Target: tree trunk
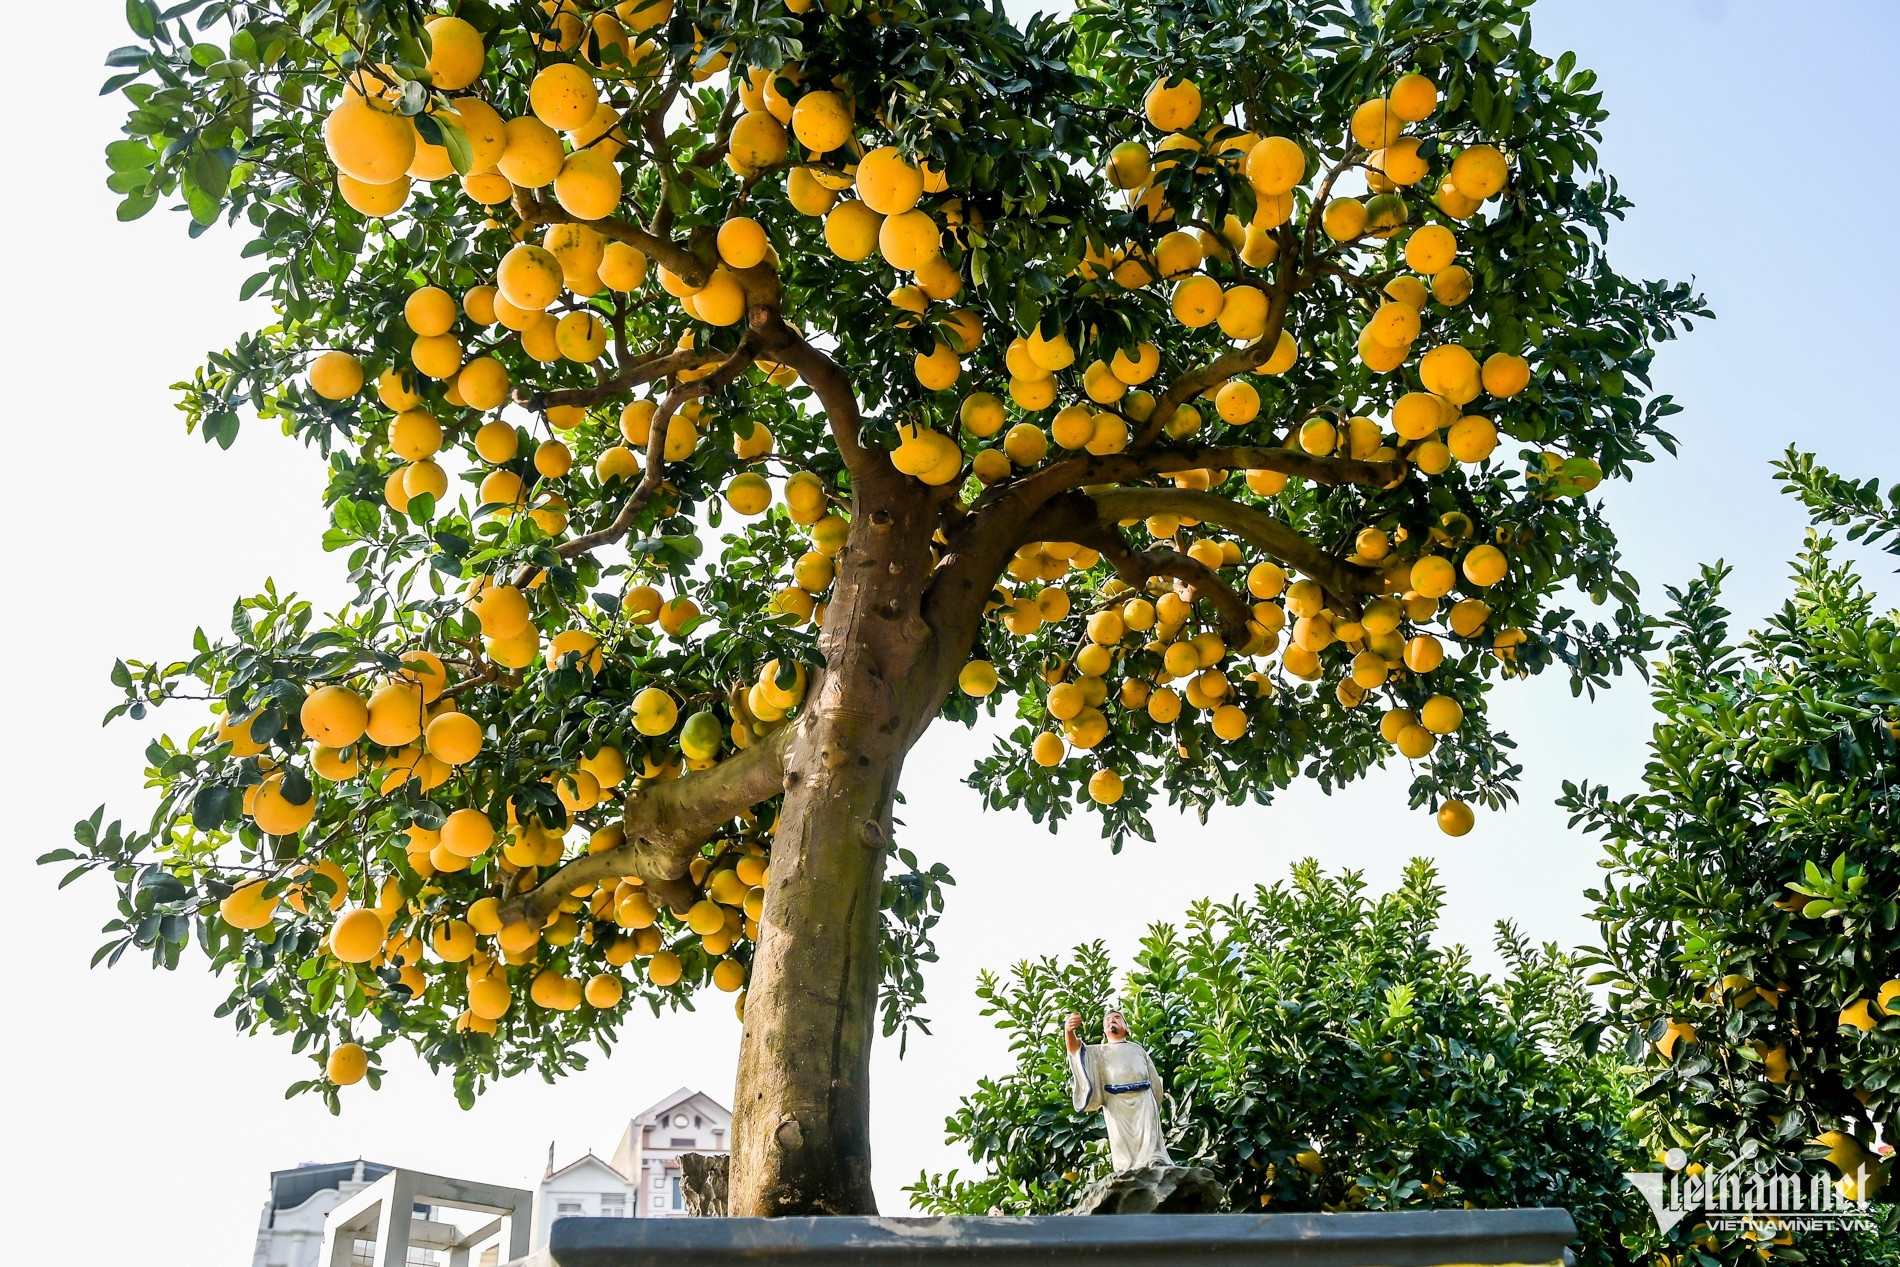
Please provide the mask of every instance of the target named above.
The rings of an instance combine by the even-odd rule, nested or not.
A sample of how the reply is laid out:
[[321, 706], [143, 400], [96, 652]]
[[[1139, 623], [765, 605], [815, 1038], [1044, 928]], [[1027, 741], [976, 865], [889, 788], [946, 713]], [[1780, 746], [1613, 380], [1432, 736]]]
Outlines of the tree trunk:
[[819, 642], [825, 661], [786, 753], [784, 797], [773, 841], [766, 895], [748, 992], [736, 1094], [730, 1197], [733, 1216], [855, 1215], [876, 1213], [870, 1158], [869, 1065], [880, 982], [880, 907], [885, 854], [891, 840], [891, 808], [906, 751], [941, 699], [930, 633], [917, 608], [931, 565], [928, 543], [935, 507], [921, 498], [895, 499], [892, 510], [865, 511], [862, 492]]

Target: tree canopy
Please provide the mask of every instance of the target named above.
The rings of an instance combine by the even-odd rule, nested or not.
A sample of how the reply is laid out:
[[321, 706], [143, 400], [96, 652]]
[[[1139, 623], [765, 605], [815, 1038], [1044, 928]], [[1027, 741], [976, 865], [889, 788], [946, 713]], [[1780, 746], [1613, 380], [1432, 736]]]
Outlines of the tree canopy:
[[911, 1190], [925, 1209], [941, 1213], [1058, 1213], [1109, 1166], [1099, 1116], [1072, 1113], [1061, 1032], [1064, 1015], [1080, 1010], [1093, 1026], [1110, 1005], [1124, 1009], [1134, 1038], [1148, 1049], [1166, 1085], [1170, 1153], [1178, 1163], [1211, 1167], [1237, 1212], [1548, 1206], [1568, 1208], [1580, 1226], [1579, 1263], [1624, 1263], [1623, 1234], [1640, 1232], [1649, 1215], [1620, 1175], [1646, 1160], [1625, 1125], [1630, 1089], [1612, 1057], [1583, 1050], [1580, 1033], [1598, 1014], [1569, 955], [1530, 944], [1509, 923], [1498, 924], [1496, 944], [1508, 971], [1499, 979], [1478, 975], [1463, 948], [1432, 945], [1444, 897], [1431, 865], [1420, 858], [1391, 893], [1372, 896], [1358, 872], [1326, 874], [1313, 859], [1295, 865], [1290, 879], [1226, 903], [1197, 902], [1180, 926], [1155, 925], [1120, 984], [1101, 943], [1018, 965], [1006, 979], [986, 972], [979, 993], [1010, 1040], [1016, 1068], [982, 1080], [946, 1124], [950, 1142], [964, 1144], [984, 1174], [926, 1176]]
[[[1524, 0], [1105, 2], [1022, 22], [964, 0], [420, 4], [416, 0], [128, 3], [136, 41], [109, 57], [130, 113], [107, 155], [125, 219], [180, 202], [195, 235], [217, 221], [240, 228], [275, 320], [210, 357], [183, 388], [188, 426], [228, 447], [247, 414], [324, 456], [327, 533], [357, 593], [332, 614], [266, 586], [183, 658], [120, 662], [121, 715], [195, 699], [183, 729], [148, 750], [158, 807], [143, 828], [88, 819], [76, 857], [120, 885], [106, 958], [135, 946], [172, 965], [193, 938], [234, 981], [229, 1013], [332, 1060], [311, 1090], [378, 1076], [377, 1049], [407, 1038], [469, 1097], [497, 1074], [567, 1069], [639, 1004], [683, 1006], [704, 985], [743, 993], [748, 1037], [802, 1107], [744, 1094], [739, 1137], [856, 1156], [815, 1124], [863, 1093], [818, 1095], [833, 1058], [860, 1070], [881, 980], [887, 1030], [910, 1019], [946, 872], [911, 862], [885, 876], [902, 755], [930, 723], [1006, 711], [1022, 723], [971, 777], [990, 802], [1050, 821], [1089, 811], [1112, 842], [1147, 833], [1150, 808], [1262, 802], [1300, 776], [1334, 789], [1398, 755], [1415, 764], [1410, 796], [1455, 836], [1514, 795], [1509, 742], [1486, 717], [1490, 682], [1556, 667], [1593, 691], [1649, 645], [1613, 532], [1592, 492], [1672, 445], [1648, 375], [1654, 350], [1705, 310], [1688, 287], [1620, 276], [1603, 243], [1628, 204], [1596, 160], [1603, 109], [1592, 73], [1536, 50]], [[1567, 604], [1586, 596], [1612, 614], [1584, 621]]]
[[[1900, 616], [1881, 611], [1853, 565], [1838, 558], [1839, 542], [1815, 528], [1793, 566], [1794, 594], [1758, 629], [1737, 641], [1720, 598], [1728, 567], [1710, 564], [1690, 585], [1672, 591], [1664, 658], [1655, 676], [1656, 723], [1642, 792], [1617, 797], [1600, 785], [1567, 785], [1563, 804], [1587, 830], [1605, 836], [1608, 877], [1590, 896], [1605, 939], [1594, 983], [1606, 986], [1628, 1059], [1641, 1065], [1640, 1126], [1659, 1149], [1680, 1148], [1702, 1165], [1827, 1175], [1856, 1197], [1862, 1176], [1890, 1238], [1900, 1214], [1886, 1187], [1892, 1162], [1875, 1149], [1892, 1140], [1900, 1094], [1900, 864], [1896, 864], [1893, 776], [1900, 745]], [[1839, 477], [1792, 449], [1778, 465], [1786, 491], [1799, 497], [1816, 525], [1845, 526], [1847, 538], [1900, 554], [1900, 495]], [[1747, 1250], [1738, 1237], [1710, 1235], [1708, 1249]]]

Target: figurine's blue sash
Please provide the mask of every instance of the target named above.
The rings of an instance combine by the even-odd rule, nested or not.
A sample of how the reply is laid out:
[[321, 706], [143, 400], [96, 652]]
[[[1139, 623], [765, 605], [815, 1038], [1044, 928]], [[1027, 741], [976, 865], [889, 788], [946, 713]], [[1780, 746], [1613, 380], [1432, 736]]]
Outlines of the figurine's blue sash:
[[1109, 1084], [1104, 1087], [1106, 1092], [1116, 1094], [1137, 1092], [1150, 1090], [1152, 1085], [1150, 1081], [1145, 1081], [1123, 1084]]

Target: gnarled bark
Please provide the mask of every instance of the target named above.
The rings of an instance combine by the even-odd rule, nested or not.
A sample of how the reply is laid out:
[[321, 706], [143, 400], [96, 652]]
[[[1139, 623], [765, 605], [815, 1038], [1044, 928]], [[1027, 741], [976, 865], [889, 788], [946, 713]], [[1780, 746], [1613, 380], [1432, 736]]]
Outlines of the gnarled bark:
[[827, 666], [786, 746], [784, 788], [746, 1005], [733, 1130], [732, 1215], [757, 1216], [875, 1213], [870, 1154], [869, 1063], [879, 986], [879, 915], [885, 855], [891, 838], [891, 809], [905, 755], [943, 698], [936, 637], [918, 610], [931, 565], [928, 544], [935, 509], [926, 498], [906, 495], [895, 472], [871, 472], [863, 484], [820, 642]]

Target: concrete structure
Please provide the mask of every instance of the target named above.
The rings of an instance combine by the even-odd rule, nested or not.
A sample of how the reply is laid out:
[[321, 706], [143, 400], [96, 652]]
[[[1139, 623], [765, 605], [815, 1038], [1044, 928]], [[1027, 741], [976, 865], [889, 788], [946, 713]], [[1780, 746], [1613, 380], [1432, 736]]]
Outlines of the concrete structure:
[[547, 1246], [554, 1221], [565, 1218], [674, 1218], [686, 1215], [677, 1157], [684, 1153], [725, 1154], [729, 1148], [731, 1111], [704, 1093], [681, 1087], [631, 1118], [610, 1161], [590, 1153], [562, 1166], [551, 1166], [537, 1187], [533, 1242], [536, 1250]]
[[306, 1162], [293, 1169], [271, 1172], [271, 1192], [261, 1215], [252, 1267], [316, 1267], [326, 1216], [341, 1203], [391, 1171], [392, 1167], [359, 1159], [336, 1163]]
[[[327, 1217], [315, 1267], [488, 1267], [522, 1257], [528, 1250], [532, 1195], [525, 1190], [482, 1184], [396, 1168], [338, 1203]], [[491, 1215], [491, 1219], [466, 1229], [453, 1220], [452, 1211]]]
[[1576, 1229], [1568, 1212], [1558, 1209], [1253, 1215], [1125, 1215], [1108, 1217], [691, 1219], [676, 1221], [569, 1219], [556, 1224], [548, 1250], [527, 1261], [535, 1267], [627, 1267], [664, 1262], [669, 1267], [737, 1267], [764, 1262], [830, 1267], [931, 1267], [981, 1263], [983, 1267], [1040, 1267], [1113, 1261], [1117, 1267], [1409, 1267], [1474, 1267], [1479, 1264], [1561, 1267]]

